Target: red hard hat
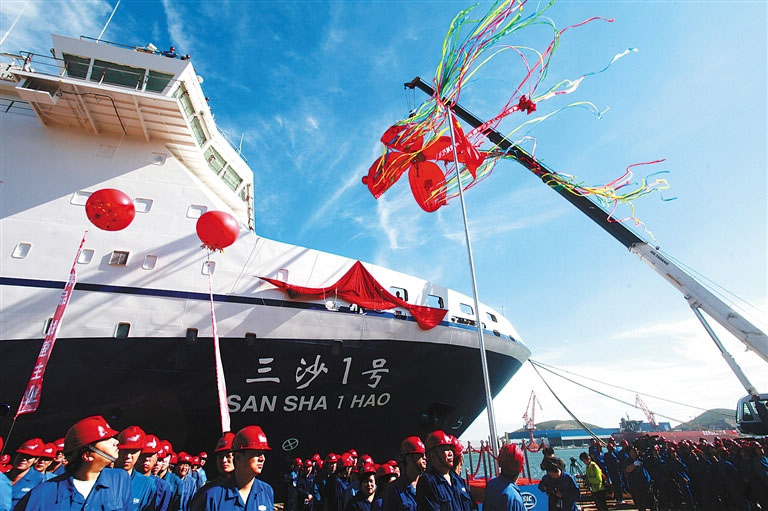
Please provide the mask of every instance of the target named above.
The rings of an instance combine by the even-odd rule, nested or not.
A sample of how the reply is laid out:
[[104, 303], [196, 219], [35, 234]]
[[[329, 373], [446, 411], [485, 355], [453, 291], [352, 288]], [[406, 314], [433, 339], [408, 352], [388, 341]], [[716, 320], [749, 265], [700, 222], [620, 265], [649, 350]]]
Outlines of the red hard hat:
[[303, 461], [303, 465], [306, 469], [308, 467], [312, 467], [314, 464], [313, 460], [311, 459], [306, 459]]
[[0, 464], [6, 464], [10, 462], [10, 455], [8, 454], [2, 454], [4, 455], [0, 456]]
[[322, 460], [322, 458], [319, 453], [315, 453], [312, 457], [313, 460], [316, 461]]
[[431, 433], [427, 436], [425, 444], [426, 450], [430, 450], [436, 447], [441, 446], [453, 446], [452, 437], [441, 430], [436, 430]]
[[57, 452], [61, 452], [65, 449], [64, 448], [65, 441], [63, 437], [58, 439], [54, 442], [55, 446], [56, 444]]
[[367, 454], [363, 454], [359, 459], [358, 461], [358, 465], [361, 465], [374, 464], [374, 460], [371, 456]]
[[144, 445], [142, 449], [142, 454], [154, 454], [162, 452], [162, 447], [160, 441], [157, 436], [149, 434], [150, 435], [146, 435]]
[[375, 475], [376, 473], [376, 468], [372, 465], [374, 464], [364, 464], [358, 471], [358, 478], [361, 478], [367, 475], [371, 474]]
[[191, 464], [194, 466], [199, 466], [200, 464], [200, 460], [199, 456], [191, 456]]
[[175, 454], [171, 454], [171, 458], [169, 462], [169, 463], [174, 465], [178, 463], [178, 456]]
[[303, 467], [303, 462], [301, 458], [296, 458], [292, 461], [295, 466], [300, 468]]
[[358, 454], [356, 450], [352, 449], [351, 448], [348, 452], [352, 457], [357, 458], [358, 456]]
[[46, 443], [45, 445], [44, 443], [43, 451], [40, 457], [51, 459], [53, 459], [56, 455], [56, 445], [53, 443]]
[[146, 437], [146, 435], [142, 428], [134, 425], [124, 429], [119, 433], [118, 438], [119, 443], [118, 448], [128, 450], [140, 450], [144, 448]]
[[326, 456], [325, 461], [325, 463], [337, 463], [339, 460], [339, 456], [334, 453], [330, 453]]
[[184, 463], [188, 463], [191, 464], [192, 462], [192, 457], [187, 453], [183, 451], [179, 452], [177, 457], [178, 459], [178, 464]]
[[384, 463], [378, 467], [376, 474], [376, 478], [385, 476], [396, 475], [394, 467], [388, 463]]
[[26, 454], [30, 456], [38, 457], [43, 455], [45, 444], [42, 439], [38, 438], [33, 438], [24, 442], [16, 451], [17, 453]]
[[208, 456], [206, 452], [204, 451], [202, 452], [200, 452], [198, 456], [202, 461], [203, 459], [207, 460]]
[[453, 436], [451, 436], [455, 455], [460, 455], [464, 452], [464, 448], [462, 444], [459, 439]]
[[500, 447], [498, 459], [501, 465], [509, 461], [515, 463], [519, 470], [518, 471], [522, 469], [524, 462], [524, 454], [517, 444], [511, 443]]
[[90, 416], [79, 421], [69, 428], [65, 436], [64, 452], [68, 453], [88, 444], [115, 437], [119, 432], [111, 428], [105, 419], [101, 416]]
[[417, 436], [409, 436], [402, 441], [400, 448], [400, 455], [410, 454], [416, 453], [425, 454], [425, 446], [421, 439]]
[[348, 453], [346, 453], [341, 456], [341, 462], [343, 467], [352, 467], [355, 465], [353, 457]]
[[267, 442], [267, 438], [260, 426], [254, 425], [246, 426], [237, 433], [233, 441], [232, 449], [233, 451], [246, 450], [271, 450]]
[[225, 432], [221, 438], [217, 442], [214, 452], [218, 453], [221, 452], [227, 452], [232, 450], [232, 444], [235, 437], [235, 434], [231, 432]]

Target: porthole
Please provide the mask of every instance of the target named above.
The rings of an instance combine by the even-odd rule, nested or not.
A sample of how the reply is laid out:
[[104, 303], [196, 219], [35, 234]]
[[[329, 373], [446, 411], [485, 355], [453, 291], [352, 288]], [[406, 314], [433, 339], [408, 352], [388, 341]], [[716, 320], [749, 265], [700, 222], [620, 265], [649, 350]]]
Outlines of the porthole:
[[32, 243], [22, 242], [17, 244], [13, 252], [12, 253], [12, 257], [18, 259], [22, 259], [26, 257], [29, 253], [31, 249]]
[[70, 203], [74, 205], [85, 205], [92, 192], [82, 191], [75, 191], [71, 199]]
[[433, 295], [429, 294], [427, 298], [427, 305], [430, 307], [444, 309], [444, 302], [443, 298], [437, 295]]
[[186, 216], [193, 219], [200, 218], [208, 210], [207, 206], [199, 205], [189, 205]]
[[110, 257], [109, 265], [116, 266], [126, 266], [129, 254], [129, 252], [125, 251], [119, 251], [115, 250], [117, 251], [113, 251]]
[[493, 322], [498, 322], [497, 319], [497, 317], [493, 314], [489, 312], [486, 312], [487, 317]]
[[46, 319], [44, 323], [43, 334], [46, 335], [48, 334], [53, 319], [54, 318], [50, 317]]
[[128, 338], [131, 326], [130, 323], [124, 322], [119, 322], [115, 328], [114, 337], [118, 339], [124, 339]]
[[80, 253], [77, 260], [77, 264], [89, 264], [92, 260], [94, 256], [94, 249], [83, 249]]
[[188, 328], [186, 332], [185, 339], [184, 343], [189, 344], [193, 344], [197, 341], [198, 337], [198, 329], [196, 328]]
[[467, 304], [461, 303], [460, 305], [460, 309], [462, 313], [469, 315], [473, 315], [474, 311], [473, 307]]
[[153, 205], [153, 200], [144, 198], [136, 198], [134, 201], [135, 212], [140, 213], [148, 213]]
[[149, 270], [150, 270], [154, 269], [157, 263], [157, 256], [155, 255], [146, 255], [142, 264], [142, 269]]

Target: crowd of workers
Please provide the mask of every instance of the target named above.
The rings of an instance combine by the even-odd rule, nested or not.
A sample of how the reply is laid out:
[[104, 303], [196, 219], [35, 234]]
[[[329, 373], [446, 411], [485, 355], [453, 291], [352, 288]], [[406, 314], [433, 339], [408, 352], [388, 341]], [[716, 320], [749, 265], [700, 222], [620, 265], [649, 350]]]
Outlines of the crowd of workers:
[[[273, 511], [275, 491], [260, 478], [270, 448], [264, 431], [254, 424], [235, 433], [227, 432], [218, 441], [214, 451], [217, 476], [208, 482], [204, 468], [208, 456], [204, 451], [194, 456], [182, 451], [175, 453], [172, 444], [134, 426], [116, 432], [100, 415], [80, 420], [58, 441], [49, 444], [36, 437], [17, 447], [13, 459], [5, 455], [0, 461], [0, 511], [128, 510], [188, 511], [221, 510]], [[721, 440], [672, 443], [658, 437], [645, 436], [631, 443], [608, 443], [606, 453], [596, 441], [581, 457], [586, 466], [586, 479], [599, 510], [605, 510], [609, 492], [618, 503], [628, 491], [639, 510], [670, 511], [674, 510], [735, 511], [768, 510], [768, 440]], [[397, 458], [378, 465], [370, 456], [350, 450], [342, 454], [315, 455], [306, 459], [296, 458], [285, 478], [285, 511], [471, 511], [477, 507], [467, 482], [461, 476], [464, 448], [456, 438], [438, 429], [423, 440], [414, 435], [403, 439]], [[484, 511], [526, 511], [517, 480], [525, 464], [521, 447], [509, 443], [501, 448], [497, 460], [501, 474], [487, 482], [482, 503]], [[574, 478], [565, 469], [565, 464], [549, 447], [544, 453], [539, 489], [547, 494], [549, 510], [575, 510], [581, 494]]]
[[[608, 441], [605, 453], [600, 443], [593, 441], [588, 452], [579, 456], [586, 466], [586, 478], [599, 511], [608, 510], [606, 501], [609, 494], [620, 504], [625, 493], [630, 493], [638, 510], [669, 511], [745, 511], [768, 510], [768, 439], [720, 439], [716, 437], [711, 440], [670, 442], [659, 436], [645, 435], [630, 443], [622, 440], [618, 448], [613, 440]], [[551, 448], [545, 454], [542, 470], [553, 463], [564, 470], [564, 463], [555, 456]]]

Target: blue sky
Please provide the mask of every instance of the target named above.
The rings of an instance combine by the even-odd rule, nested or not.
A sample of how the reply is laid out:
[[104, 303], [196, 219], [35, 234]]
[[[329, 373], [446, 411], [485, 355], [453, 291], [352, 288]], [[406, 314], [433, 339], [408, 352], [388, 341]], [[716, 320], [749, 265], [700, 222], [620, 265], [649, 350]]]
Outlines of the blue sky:
[[[418, 275], [470, 294], [459, 202], [430, 215], [422, 212], [413, 200], [405, 178], [376, 202], [360, 181], [379, 151], [378, 137], [425, 97], [402, 89], [413, 76], [431, 77], [439, 60], [442, 40], [453, 15], [471, 3], [455, 1], [321, 2], [163, 2], [123, 0], [103, 38], [136, 45], [176, 46], [178, 53], [191, 55], [219, 124], [235, 141], [243, 137], [243, 151], [255, 172], [256, 231], [266, 237], [341, 254]], [[597, 22], [566, 32], [551, 64], [548, 84], [601, 68], [628, 46], [639, 49], [602, 74], [586, 80], [575, 94], [540, 106], [543, 113], [580, 99], [610, 110], [599, 120], [580, 109], [569, 109], [536, 128], [537, 156], [557, 170], [594, 184], [608, 182], [631, 163], [665, 158], [674, 202], [652, 196], [638, 201], [636, 214], [653, 232], [662, 249], [761, 310], [764, 329], [768, 297], [768, 85], [766, 77], [768, 8], [766, 2], [562, 2], [547, 12], [560, 28], [596, 15], [615, 18], [615, 23]], [[634, 389], [703, 407], [732, 407], [744, 392], [678, 293], [634, 256], [516, 163], [503, 161], [489, 178], [466, 194], [481, 300], [505, 312], [531, 348], [533, 359]], [[4, 36], [23, 8], [23, 13], [3, 44], [2, 51], [29, 50], [47, 54], [51, 34], [98, 36], [115, 2], [5, 2], [0, 3], [0, 33]], [[503, 58], [479, 72], [476, 81], [464, 89], [461, 103], [484, 119], [497, 113], [514, 89], [521, 72], [511, 59]], [[500, 431], [518, 429], [531, 388], [544, 404], [536, 420], [567, 417], [529, 367], [524, 368], [495, 401]], [[604, 399], [552, 377], [550, 383], [581, 419], [611, 427], [624, 413], [640, 419], [640, 411]], [[767, 366], [724, 332], [721, 336], [757, 387], [768, 393]], [[650, 409], [675, 418], [688, 419], [697, 411], [646, 397]], [[544, 47], [547, 32], [533, 28], [516, 34], [508, 43]], [[482, 415], [465, 437], [480, 438], [487, 429]], [[634, 394], [610, 390], [620, 398], [634, 402]], [[522, 121], [513, 116], [506, 130]]]

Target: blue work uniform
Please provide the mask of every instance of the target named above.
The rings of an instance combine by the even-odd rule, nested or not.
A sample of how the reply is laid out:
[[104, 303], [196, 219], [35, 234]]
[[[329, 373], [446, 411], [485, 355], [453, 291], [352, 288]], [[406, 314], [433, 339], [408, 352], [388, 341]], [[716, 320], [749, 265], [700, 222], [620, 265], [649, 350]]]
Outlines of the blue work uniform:
[[154, 475], [149, 476], [155, 484], [156, 488], [155, 493], [155, 507], [156, 511], [167, 511], [170, 507], [171, 500], [173, 495], [172, 487], [170, 483]]
[[350, 482], [346, 485], [346, 489], [341, 494], [339, 511], [343, 511], [355, 495], [359, 492], [360, 484], [358, 480]]
[[0, 511], [10, 511], [12, 508], [12, 500], [11, 495], [12, 491], [12, 487], [11, 483], [9, 479], [2, 474], [0, 477]]
[[486, 488], [483, 500], [483, 511], [526, 511], [521, 494], [520, 490], [512, 479], [502, 474], [488, 482]]
[[201, 468], [192, 471], [191, 475], [195, 478], [197, 487], [198, 489], [205, 485], [207, 481], [207, 475], [204, 470]]
[[615, 451], [616, 450], [609, 449], [604, 456], [604, 460], [609, 476], [611, 489], [615, 500], [619, 502], [623, 501], [622, 484], [623, 477], [621, 472], [619, 459]]
[[381, 511], [381, 499], [374, 499], [373, 501], [369, 502], [362, 492], [358, 492], [350, 501], [347, 506], [345, 511]]
[[383, 511], [416, 511], [417, 507], [416, 494], [416, 490], [407, 477], [403, 474], [389, 485], [384, 493], [382, 501], [382, 507]]
[[104, 510], [117, 511], [128, 511], [132, 508], [131, 481], [126, 471], [122, 469], [103, 469], [99, 475], [87, 499], [75, 488], [72, 475], [66, 473], [44, 482], [29, 492], [13, 510], [17, 511], [100, 511]]
[[[318, 501], [319, 494], [315, 484], [315, 477], [313, 473], [308, 475], [302, 474], [297, 478], [296, 485], [297, 498], [296, 509], [304, 511], [313, 511], [316, 501]], [[307, 503], [307, 499], [310, 499]]]
[[195, 479], [191, 475], [187, 475], [184, 479], [180, 479], [179, 484], [177, 488], [175, 502], [172, 502], [171, 507], [172, 511], [188, 511], [190, 508], [190, 503], [197, 490]]
[[156, 484], [151, 478], [142, 474], [134, 469], [130, 475], [131, 480], [132, 498], [132, 509], [136, 511], [154, 511], [156, 507]]
[[460, 477], [452, 471], [449, 472], [451, 482], [449, 484], [445, 477], [431, 467], [419, 479], [416, 490], [418, 511], [470, 511], [472, 502], [467, 486]]
[[190, 511], [224, 511], [233, 510], [256, 511], [272, 511], [274, 507], [274, 492], [270, 485], [258, 479], [254, 479], [247, 501], [243, 502], [234, 477], [229, 477], [214, 485], [207, 487], [199, 497], [195, 498]]
[[[538, 486], [540, 490], [548, 495], [548, 511], [577, 511], [577, 507], [576, 502], [580, 500], [580, 489], [571, 475], [561, 470], [561, 474], [559, 478], [555, 478], [547, 474], [543, 476]], [[559, 490], [560, 496], [555, 495], [555, 490]]]
[[12, 483], [12, 489], [11, 493], [12, 503], [12, 507], [15, 508], [16, 504], [28, 493], [39, 484], [47, 480], [43, 474], [31, 467], [23, 477], [14, 483]]

